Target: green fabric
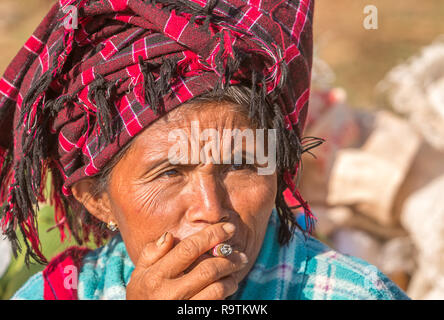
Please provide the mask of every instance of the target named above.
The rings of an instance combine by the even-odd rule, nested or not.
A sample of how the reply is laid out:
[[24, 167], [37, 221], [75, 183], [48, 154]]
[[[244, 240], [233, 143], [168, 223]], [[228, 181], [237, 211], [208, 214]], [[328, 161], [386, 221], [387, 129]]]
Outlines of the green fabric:
[[[13, 259], [7, 271], [0, 280], [0, 300], [5, 300], [10, 299], [15, 292], [32, 276], [43, 269], [44, 265], [32, 264], [28, 268], [25, 263], [24, 254], [19, 254], [17, 258]], [[60, 235], [57, 229], [47, 232], [48, 229], [54, 225], [54, 210], [52, 206], [45, 205], [39, 210], [38, 217], [39, 234], [43, 249], [43, 254], [49, 259], [50, 259], [67, 248], [76, 244], [74, 239], [60, 243]], [[23, 242], [20, 243], [23, 247]]]

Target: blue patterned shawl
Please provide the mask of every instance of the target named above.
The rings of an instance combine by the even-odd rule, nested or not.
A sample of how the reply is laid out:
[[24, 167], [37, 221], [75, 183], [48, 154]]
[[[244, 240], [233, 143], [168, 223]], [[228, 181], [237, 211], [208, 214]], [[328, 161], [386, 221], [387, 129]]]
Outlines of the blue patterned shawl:
[[[270, 219], [263, 245], [255, 263], [249, 273], [240, 284], [238, 290], [230, 299], [242, 300], [247, 299], [253, 300], [298, 299], [337, 299], [341, 300], [356, 299], [409, 299], [404, 292], [375, 267], [362, 260], [333, 250], [318, 240], [312, 237], [305, 238], [304, 234], [297, 230], [289, 245], [281, 247], [277, 240], [279, 225], [277, 213], [274, 209]], [[84, 257], [83, 266], [79, 274], [78, 293], [79, 299], [125, 299], [126, 291], [126, 286], [129, 282], [134, 266], [128, 255], [122, 238], [118, 234], [108, 244], [91, 252]], [[43, 280], [40, 272], [29, 280], [15, 295], [12, 299], [43, 299]]]

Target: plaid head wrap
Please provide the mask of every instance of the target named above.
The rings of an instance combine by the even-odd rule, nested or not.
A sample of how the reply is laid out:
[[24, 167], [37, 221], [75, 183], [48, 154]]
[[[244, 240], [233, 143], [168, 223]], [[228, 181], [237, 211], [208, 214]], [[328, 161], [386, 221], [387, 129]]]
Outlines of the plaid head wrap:
[[[28, 255], [40, 262], [47, 261], [41, 252], [36, 219], [38, 204], [49, 198], [55, 209], [55, 220], [63, 241], [65, 229], [79, 237], [75, 229], [76, 214], [68, 214], [68, 199], [72, 198], [70, 187], [82, 178], [96, 175], [125, 144], [160, 116], [192, 98], [211, 91], [222, 91], [230, 85], [247, 85], [251, 90], [250, 115], [281, 116], [281, 122], [275, 120], [274, 127], [288, 133], [279, 140], [294, 152], [300, 152], [300, 143], [307, 112], [312, 55], [312, 26], [313, 0], [175, 0], [58, 0], [9, 66], [0, 82], [0, 199], [3, 203], [1, 221], [2, 230], [17, 248], [16, 228], [21, 229]], [[277, 159], [288, 169], [281, 176], [306, 212], [308, 218], [312, 218], [309, 206], [300, 196], [293, 179], [298, 171], [299, 161], [292, 162], [288, 159]], [[51, 172], [52, 187], [50, 196], [44, 194], [47, 172]], [[84, 240], [88, 238], [90, 224], [82, 222]], [[274, 102], [274, 110], [264, 110], [264, 99]]]

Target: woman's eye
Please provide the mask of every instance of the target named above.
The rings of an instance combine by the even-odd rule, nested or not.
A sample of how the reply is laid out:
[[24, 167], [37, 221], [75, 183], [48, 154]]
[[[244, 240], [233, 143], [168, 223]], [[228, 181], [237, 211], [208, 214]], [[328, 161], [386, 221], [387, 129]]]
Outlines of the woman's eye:
[[170, 177], [174, 176], [178, 174], [178, 171], [174, 169], [173, 169], [166, 171], [161, 174], [160, 176], [165, 176]]
[[233, 164], [232, 166], [231, 164], [231, 169], [234, 170], [240, 170], [244, 168], [244, 164]]
[[250, 164], [235, 164], [231, 165], [230, 169], [233, 171], [237, 171], [247, 169], [253, 169], [254, 167], [254, 165]]

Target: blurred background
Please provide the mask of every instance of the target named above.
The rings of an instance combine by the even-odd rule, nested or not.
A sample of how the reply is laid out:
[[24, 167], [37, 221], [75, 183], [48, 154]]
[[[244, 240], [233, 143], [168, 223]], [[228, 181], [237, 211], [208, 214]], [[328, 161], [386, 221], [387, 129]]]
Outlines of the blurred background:
[[[303, 161], [303, 173], [300, 183], [301, 193], [310, 204], [318, 219], [315, 236], [340, 252], [357, 256], [377, 266], [414, 299], [444, 299], [444, 153], [444, 2], [440, 0], [417, 1], [411, 0], [317, 0], [315, 5], [314, 36], [315, 53], [310, 113], [305, 135], [324, 138], [327, 142], [313, 151], [317, 158], [305, 154]], [[52, 5], [55, 0], [0, 0], [0, 70], [1, 74]], [[42, 270], [43, 266], [33, 265], [28, 269], [24, 264], [23, 256], [11, 257], [9, 243], [0, 238], [0, 299], [7, 299], [34, 273]], [[74, 242], [60, 244], [58, 230], [46, 231], [54, 224], [52, 207], [42, 204], [39, 221], [39, 227], [45, 255], [50, 258]], [[364, 20], [369, 25], [377, 28], [369, 29], [364, 27]], [[369, 5], [373, 5], [370, 11], [363, 11]]]

